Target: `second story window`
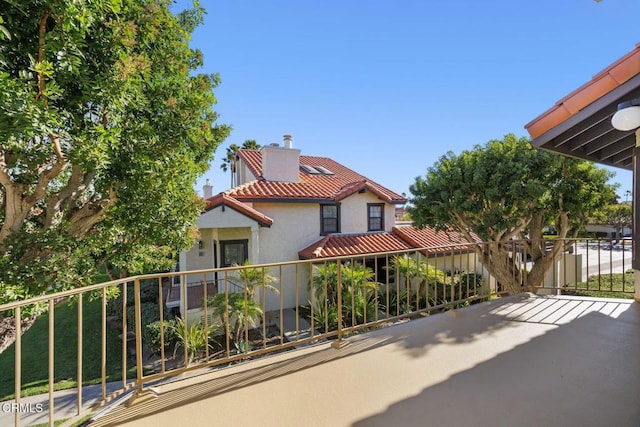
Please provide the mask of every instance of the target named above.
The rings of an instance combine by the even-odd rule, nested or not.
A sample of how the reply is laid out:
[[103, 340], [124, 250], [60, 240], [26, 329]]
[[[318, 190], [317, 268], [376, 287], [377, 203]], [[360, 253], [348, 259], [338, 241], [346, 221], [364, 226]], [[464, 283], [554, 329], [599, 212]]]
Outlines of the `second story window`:
[[340, 232], [339, 213], [339, 205], [321, 205], [320, 208], [321, 224], [320, 231], [323, 236], [330, 233], [336, 233]]
[[368, 231], [380, 231], [384, 230], [384, 204], [367, 204], [368, 216]]

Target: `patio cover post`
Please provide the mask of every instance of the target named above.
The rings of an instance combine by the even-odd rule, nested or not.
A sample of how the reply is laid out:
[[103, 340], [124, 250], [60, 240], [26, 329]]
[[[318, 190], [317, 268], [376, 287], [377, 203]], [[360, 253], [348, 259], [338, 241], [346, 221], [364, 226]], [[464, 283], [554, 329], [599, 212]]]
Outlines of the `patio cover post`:
[[640, 131], [639, 127], [635, 132], [635, 146], [633, 150], [633, 183], [632, 192], [633, 214], [633, 236], [632, 259], [632, 267], [634, 271], [634, 288], [635, 290], [634, 297], [637, 302], [640, 302], [640, 215]]
[[251, 226], [251, 249], [250, 260], [251, 264], [258, 264], [261, 262], [260, 257], [260, 253], [259, 249], [260, 245], [259, 240], [259, 225], [255, 224]]

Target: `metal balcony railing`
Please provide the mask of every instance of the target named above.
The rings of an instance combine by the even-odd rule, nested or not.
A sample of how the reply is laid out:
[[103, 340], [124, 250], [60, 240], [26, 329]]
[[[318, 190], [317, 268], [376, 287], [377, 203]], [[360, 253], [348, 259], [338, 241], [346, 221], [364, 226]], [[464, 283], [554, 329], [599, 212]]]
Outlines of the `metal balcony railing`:
[[[13, 378], [3, 375], [2, 382], [13, 382], [13, 395], [0, 396], [9, 406], [15, 426], [28, 417], [27, 408], [47, 412], [50, 426], [55, 419], [68, 418], [69, 424], [129, 393], [131, 402], [143, 400], [145, 396], [153, 397], [151, 386], [159, 382], [170, 381], [182, 374], [197, 374], [198, 370], [208, 369], [328, 340], [339, 348], [344, 339], [357, 331], [381, 327], [417, 316], [452, 309], [497, 297], [507, 289], [602, 296], [631, 296], [634, 290], [633, 279], [626, 273], [631, 267], [631, 240], [566, 240], [544, 280], [531, 289], [521, 287], [533, 265], [526, 241], [512, 241], [499, 243], [509, 249], [509, 261], [514, 280], [522, 283], [499, 283], [481, 261], [490, 243], [457, 244], [409, 251], [388, 252], [324, 259], [137, 276], [0, 306], [0, 318], [13, 318], [16, 334], [13, 346], [14, 361]], [[74, 410], [56, 407], [55, 390], [60, 379], [56, 373], [56, 338], [58, 315], [71, 303], [76, 324], [75, 360], [61, 361], [75, 366]], [[47, 359], [47, 372], [35, 373], [22, 362], [31, 349], [23, 347], [21, 318], [36, 307], [44, 306], [41, 321], [47, 321], [47, 351], [40, 356]], [[48, 383], [48, 391], [37, 407], [28, 407], [22, 402], [33, 382]], [[98, 304], [99, 330], [87, 331], [83, 311]], [[98, 383], [97, 398], [90, 400], [84, 396], [86, 383]], [[99, 371], [87, 374], [83, 369], [89, 359], [98, 359]], [[97, 339], [88, 348], [87, 333]], [[173, 302], [174, 310], [168, 310], [167, 302]]]

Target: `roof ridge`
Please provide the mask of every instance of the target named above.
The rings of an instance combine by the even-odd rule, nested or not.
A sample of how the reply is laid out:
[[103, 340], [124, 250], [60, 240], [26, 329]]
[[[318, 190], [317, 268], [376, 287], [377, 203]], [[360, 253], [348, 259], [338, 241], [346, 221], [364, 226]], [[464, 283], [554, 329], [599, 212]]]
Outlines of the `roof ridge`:
[[332, 175], [312, 175], [305, 173], [301, 168], [299, 173], [300, 181], [295, 183], [271, 181], [264, 180], [262, 173], [262, 154], [259, 150], [247, 149], [239, 149], [238, 156], [256, 179], [227, 190], [227, 194], [240, 198], [248, 198], [256, 200], [295, 199], [338, 201], [350, 196], [356, 191], [363, 188], [368, 189], [387, 203], [395, 204], [406, 203], [406, 198], [387, 187], [363, 175], [343, 164], [329, 157], [321, 156], [300, 155], [300, 165], [306, 164], [322, 166], [333, 171]]

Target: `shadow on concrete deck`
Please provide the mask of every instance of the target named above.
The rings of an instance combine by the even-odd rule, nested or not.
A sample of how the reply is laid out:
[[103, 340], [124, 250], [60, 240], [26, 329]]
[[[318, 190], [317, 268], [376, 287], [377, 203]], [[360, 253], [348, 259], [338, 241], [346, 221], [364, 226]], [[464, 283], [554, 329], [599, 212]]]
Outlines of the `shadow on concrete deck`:
[[597, 311], [591, 311], [489, 360], [454, 375], [442, 382], [426, 388], [416, 395], [392, 404], [382, 412], [355, 422], [353, 426], [426, 425], [451, 426], [475, 425], [482, 426], [640, 426], [640, 305], [635, 304], [615, 318]]
[[155, 399], [133, 407], [118, 407], [90, 425], [168, 425], [189, 423], [193, 425], [305, 425], [309, 426], [430, 425], [509, 425], [640, 425], [640, 305], [632, 302], [571, 297], [538, 297], [523, 294], [350, 337], [350, 344], [338, 351], [325, 344], [263, 359], [154, 389], [158, 395]]

